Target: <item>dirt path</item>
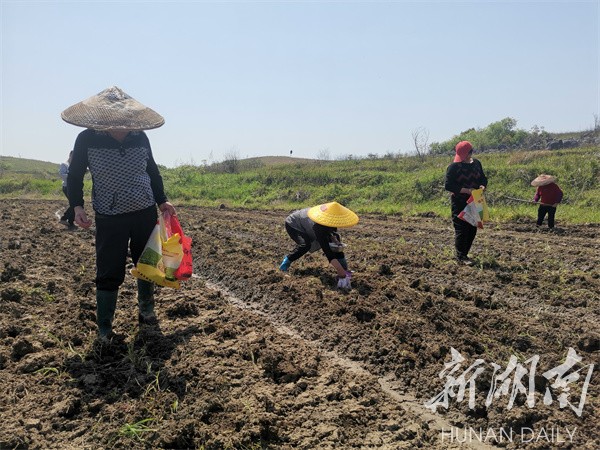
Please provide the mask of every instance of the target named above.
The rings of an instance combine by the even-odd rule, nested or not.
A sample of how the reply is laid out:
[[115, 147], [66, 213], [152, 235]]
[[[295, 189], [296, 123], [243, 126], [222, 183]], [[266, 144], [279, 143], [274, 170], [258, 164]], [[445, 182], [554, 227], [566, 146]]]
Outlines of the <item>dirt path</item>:
[[[337, 292], [333, 272], [319, 253], [296, 262], [285, 276], [276, 267], [291, 245], [282, 225], [286, 213], [179, 208], [182, 226], [193, 238], [196, 276], [180, 290], [158, 289], [160, 328], [139, 330], [135, 318], [135, 283], [129, 276], [121, 291], [115, 327], [123, 339], [101, 355], [93, 344], [95, 327], [93, 231], [66, 232], [52, 217], [61, 202], [9, 201], [1, 214], [0, 245], [0, 377], [7, 393], [0, 401], [0, 449], [9, 448], [295, 448], [461, 448], [493, 448], [600, 448], [597, 370], [593, 372], [581, 418], [570, 407], [560, 408], [557, 399], [562, 391], [541, 375], [562, 363], [571, 347], [582, 357], [579, 383], [572, 383], [569, 400], [575, 405], [589, 364], [599, 364], [600, 229], [598, 225], [567, 227], [553, 234], [524, 223], [490, 226], [478, 235], [474, 249], [478, 267], [456, 266], [451, 257], [451, 232], [447, 222], [434, 218], [361, 217], [359, 226], [343, 232], [354, 277], [352, 292]], [[535, 355], [540, 355], [535, 380], [535, 405], [529, 408], [522, 393], [510, 409], [504, 396], [485, 407], [494, 362], [504, 370], [512, 354], [522, 363]], [[426, 409], [423, 403], [442, 392], [446, 378], [438, 376], [450, 358], [453, 347], [466, 359], [460, 373], [480, 357], [486, 370], [476, 379], [475, 407], [451, 397], [448, 408]], [[497, 439], [501, 430], [532, 431], [509, 439]], [[551, 405], [542, 404], [546, 390], [555, 398]]]

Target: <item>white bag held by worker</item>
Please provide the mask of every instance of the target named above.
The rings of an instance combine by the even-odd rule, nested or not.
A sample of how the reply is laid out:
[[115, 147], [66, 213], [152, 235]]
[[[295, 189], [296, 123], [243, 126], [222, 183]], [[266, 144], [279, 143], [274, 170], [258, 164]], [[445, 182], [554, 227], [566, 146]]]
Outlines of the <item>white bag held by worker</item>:
[[461, 213], [457, 217], [463, 220], [474, 226], [483, 229], [483, 222], [489, 221], [489, 214], [483, 193], [483, 189], [473, 189], [466, 206]]
[[180, 282], [175, 278], [175, 273], [179, 266], [183, 257], [183, 250], [179, 233], [171, 234], [170, 217], [164, 217], [161, 214], [142, 253], [135, 268], [131, 269], [131, 274], [135, 277], [162, 286], [176, 288], [180, 288]]

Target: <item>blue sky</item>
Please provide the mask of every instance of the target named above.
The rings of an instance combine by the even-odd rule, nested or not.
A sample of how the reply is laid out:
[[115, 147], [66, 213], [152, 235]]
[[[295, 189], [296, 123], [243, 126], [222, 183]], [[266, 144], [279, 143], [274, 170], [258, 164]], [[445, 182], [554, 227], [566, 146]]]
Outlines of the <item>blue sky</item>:
[[57, 162], [64, 160], [81, 129], [61, 121], [60, 111], [115, 84], [165, 117], [165, 126], [148, 132], [156, 161], [166, 166], [219, 161], [233, 152], [240, 157], [276, 155], [314, 158], [325, 151], [333, 158], [413, 151], [412, 132], [422, 126], [429, 131], [429, 141], [443, 141], [468, 128], [485, 126], [506, 117], [516, 118], [519, 129], [539, 125], [552, 132], [590, 129], [600, 112], [599, 27], [600, 1], [528, 2], [507, 1], [449, 2], [159, 2], [1, 1], [1, 154]]

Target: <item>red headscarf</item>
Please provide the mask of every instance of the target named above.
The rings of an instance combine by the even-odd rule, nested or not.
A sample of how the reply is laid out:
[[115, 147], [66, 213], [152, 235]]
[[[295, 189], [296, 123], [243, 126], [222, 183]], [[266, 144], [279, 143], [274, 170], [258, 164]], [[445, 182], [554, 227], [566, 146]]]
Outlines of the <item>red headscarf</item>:
[[467, 158], [469, 154], [469, 153], [473, 148], [472, 144], [468, 141], [461, 141], [455, 146], [455, 150], [456, 154], [454, 158], [454, 162], [464, 162]]

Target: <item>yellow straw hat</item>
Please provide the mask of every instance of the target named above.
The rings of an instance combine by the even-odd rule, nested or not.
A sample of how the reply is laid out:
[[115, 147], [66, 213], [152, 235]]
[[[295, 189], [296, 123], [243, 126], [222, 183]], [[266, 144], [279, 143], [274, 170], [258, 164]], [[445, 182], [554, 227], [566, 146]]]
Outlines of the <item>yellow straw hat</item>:
[[319, 224], [330, 227], [339, 227], [339, 228], [355, 226], [359, 220], [358, 216], [351, 210], [336, 202], [330, 202], [310, 208], [307, 214], [310, 219]]

